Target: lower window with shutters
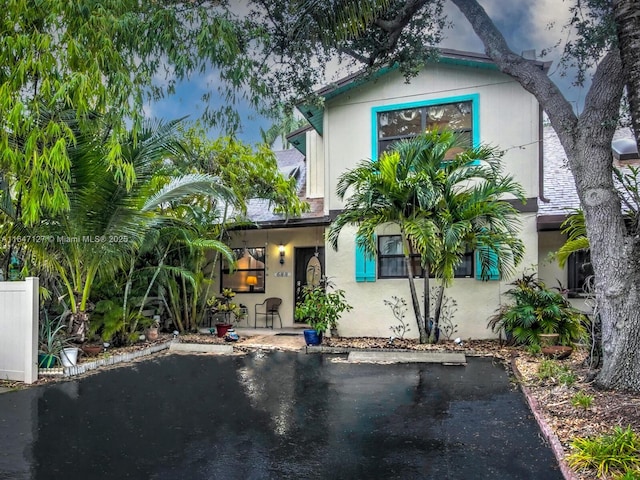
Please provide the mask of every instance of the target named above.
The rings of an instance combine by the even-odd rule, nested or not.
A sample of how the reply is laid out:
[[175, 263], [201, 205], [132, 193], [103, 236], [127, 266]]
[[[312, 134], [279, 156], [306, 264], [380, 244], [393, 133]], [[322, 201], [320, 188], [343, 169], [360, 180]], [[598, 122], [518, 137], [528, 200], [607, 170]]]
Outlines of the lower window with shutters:
[[[382, 235], [378, 237], [378, 278], [382, 279], [387, 278], [406, 278], [407, 274], [400, 235]], [[474, 257], [473, 252], [467, 252], [456, 269], [455, 274], [455, 278], [469, 278], [473, 277], [474, 271]], [[411, 256], [412, 265], [415, 277], [424, 278], [424, 272], [422, 268], [419, 255], [414, 252]], [[433, 277], [432, 273], [429, 277]]]

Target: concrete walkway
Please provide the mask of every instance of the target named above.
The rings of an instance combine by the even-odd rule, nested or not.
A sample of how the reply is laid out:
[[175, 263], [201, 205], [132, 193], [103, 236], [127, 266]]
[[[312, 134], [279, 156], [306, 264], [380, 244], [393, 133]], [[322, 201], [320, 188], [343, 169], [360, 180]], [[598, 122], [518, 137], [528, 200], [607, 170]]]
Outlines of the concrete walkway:
[[461, 353], [445, 352], [411, 352], [407, 351], [403, 352], [399, 351], [395, 352], [375, 351], [351, 351], [348, 356], [348, 362], [371, 363], [439, 363], [445, 365], [466, 365], [466, 360], [465, 355]]
[[[452, 352], [428, 351], [347, 351], [333, 353], [348, 353], [348, 361], [355, 363], [439, 363], [445, 365], [466, 365], [465, 354]], [[267, 350], [300, 351], [306, 347], [302, 329], [298, 328], [291, 328], [275, 330], [271, 329], [253, 329], [237, 328], [237, 333], [243, 338], [235, 345], [253, 348], [261, 348]], [[307, 353], [329, 353], [322, 349], [308, 348]]]

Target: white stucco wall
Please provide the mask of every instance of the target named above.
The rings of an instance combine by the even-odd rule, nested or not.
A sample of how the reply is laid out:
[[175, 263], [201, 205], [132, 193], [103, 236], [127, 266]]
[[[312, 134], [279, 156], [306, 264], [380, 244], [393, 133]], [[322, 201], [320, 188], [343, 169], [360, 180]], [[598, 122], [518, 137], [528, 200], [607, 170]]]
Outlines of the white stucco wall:
[[539, 233], [539, 255], [538, 274], [539, 278], [545, 282], [548, 286], [553, 287], [558, 285], [558, 280], [565, 286], [567, 286], [567, 268], [561, 269], [556, 260], [550, 257], [551, 254], [559, 249], [566, 240], [566, 236], [557, 231], [545, 231]]
[[[405, 336], [416, 339], [418, 331], [411, 305], [408, 279], [378, 279], [374, 282], [355, 282], [354, 242], [355, 230], [345, 228], [340, 237], [338, 252], [326, 249], [327, 271], [338, 287], [346, 291], [347, 300], [353, 305], [354, 309], [344, 315], [339, 324], [339, 335], [350, 337], [359, 336], [376, 336], [387, 337], [391, 335], [390, 327], [399, 324], [394, 318], [389, 307], [384, 305], [384, 300], [390, 300], [393, 295], [403, 297], [407, 302], [408, 308], [405, 320], [410, 325], [411, 331]], [[481, 339], [497, 337], [487, 327], [488, 318], [493, 314], [503, 300], [502, 294], [509, 288], [507, 284], [516, 277], [510, 277], [500, 281], [479, 281], [474, 278], [457, 278], [451, 287], [446, 288], [445, 294], [457, 301], [457, 309], [453, 321], [458, 327], [454, 337]], [[521, 237], [527, 246], [524, 259], [519, 267], [519, 272], [537, 263], [538, 250], [535, 214], [530, 213], [521, 215], [522, 223]], [[423, 293], [423, 279], [416, 279], [416, 286], [420, 299]]]
[[537, 101], [518, 84], [507, 76], [495, 70], [440, 64], [428, 67], [407, 85], [399, 72], [388, 73], [377, 80], [351, 90], [327, 102], [325, 108], [323, 137], [326, 171], [326, 192], [329, 210], [341, 209], [342, 205], [335, 194], [337, 179], [344, 171], [353, 168], [359, 160], [372, 157], [372, 108], [382, 106], [448, 98], [474, 94], [479, 94], [479, 133], [481, 142], [493, 145], [505, 151], [504, 159], [506, 171], [513, 174], [526, 190], [528, 197], [536, 197], [538, 190], [538, 145], [539, 113]]

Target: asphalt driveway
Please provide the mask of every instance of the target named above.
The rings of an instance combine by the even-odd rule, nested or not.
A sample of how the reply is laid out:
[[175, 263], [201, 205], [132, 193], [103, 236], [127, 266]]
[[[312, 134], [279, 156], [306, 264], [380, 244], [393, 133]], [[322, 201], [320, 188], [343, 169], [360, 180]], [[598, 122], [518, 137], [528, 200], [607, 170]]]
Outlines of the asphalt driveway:
[[549, 447], [545, 443], [520, 391], [512, 387], [503, 367], [486, 358], [469, 358], [467, 366], [446, 366], [430, 364], [352, 364], [337, 356], [283, 352], [264, 353], [260, 351], [241, 356], [169, 355], [78, 379], [0, 395], [0, 479], [357, 479], [562, 479], [561, 473]]

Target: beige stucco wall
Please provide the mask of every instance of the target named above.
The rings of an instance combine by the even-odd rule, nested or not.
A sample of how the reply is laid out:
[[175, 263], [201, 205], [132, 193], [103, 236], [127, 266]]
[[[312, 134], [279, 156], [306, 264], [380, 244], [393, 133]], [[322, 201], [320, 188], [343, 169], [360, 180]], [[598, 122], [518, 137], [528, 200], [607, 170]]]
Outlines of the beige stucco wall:
[[544, 232], [539, 232], [539, 253], [538, 274], [539, 278], [545, 282], [548, 286], [553, 287], [558, 286], [558, 279], [565, 287], [567, 284], [567, 268], [561, 269], [555, 259], [549, 257], [551, 254], [559, 249], [566, 239], [566, 236], [557, 231], [546, 231]]
[[504, 160], [506, 171], [513, 174], [526, 190], [528, 197], [536, 197], [538, 190], [538, 145], [539, 113], [537, 101], [518, 84], [505, 75], [493, 70], [440, 64], [430, 66], [407, 85], [399, 72], [393, 72], [385, 75], [375, 81], [353, 89], [327, 102], [325, 108], [323, 137], [326, 171], [326, 192], [329, 210], [341, 209], [342, 205], [335, 194], [337, 178], [345, 171], [354, 167], [358, 161], [372, 157], [372, 108], [376, 107], [428, 100], [442, 99], [464, 95], [479, 94], [479, 120], [480, 142], [496, 146], [505, 151]]
[[[327, 273], [338, 286], [346, 291], [347, 300], [353, 305], [354, 309], [344, 315], [339, 324], [339, 333], [343, 336], [378, 336], [387, 337], [391, 335], [390, 327], [398, 324], [391, 313], [391, 309], [383, 304], [384, 300], [390, 300], [394, 294], [407, 300], [408, 308], [405, 321], [410, 324], [411, 331], [405, 336], [413, 339], [419, 335], [411, 307], [409, 284], [407, 279], [378, 279], [374, 282], [355, 282], [355, 251], [353, 242], [355, 229], [344, 229], [340, 237], [338, 251], [326, 250]], [[481, 282], [473, 278], [455, 279], [453, 285], [446, 290], [445, 294], [457, 301], [457, 309], [453, 321], [458, 327], [454, 337], [479, 339], [496, 337], [487, 327], [487, 321], [503, 300], [502, 295], [514, 277], [498, 281]], [[523, 214], [521, 237], [527, 246], [524, 259], [520, 266], [519, 271], [536, 263], [538, 251], [535, 214]], [[423, 279], [416, 279], [416, 286], [420, 299], [423, 293]], [[386, 229], [383, 233], [394, 233], [391, 229]]]
[[[550, 288], [558, 286], [558, 279], [565, 288], [568, 284], [568, 280], [567, 267], [560, 268], [557, 262], [554, 258], [550, 258], [550, 254], [558, 250], [566, 240], [566, 236], [558, 231], [547, 231], [543, 232], [539, 232], [539, 253], [538, 276]], [[584, 298], [580, 297], [578, 298], [568, 298], [573, 306], [587, 312], [592, 310], [585, 302]]]

